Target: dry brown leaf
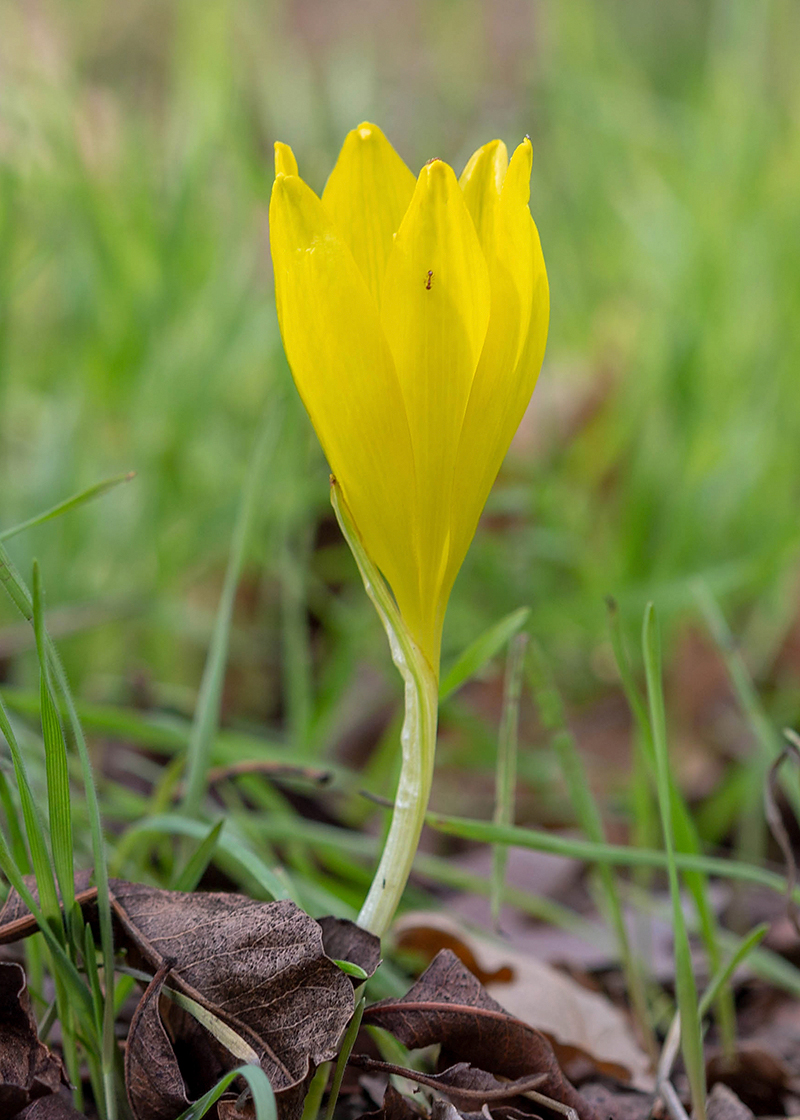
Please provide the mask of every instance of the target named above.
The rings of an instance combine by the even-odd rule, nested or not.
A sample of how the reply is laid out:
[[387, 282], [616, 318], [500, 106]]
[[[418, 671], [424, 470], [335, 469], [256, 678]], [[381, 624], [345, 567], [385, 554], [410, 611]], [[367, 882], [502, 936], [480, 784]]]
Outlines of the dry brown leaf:
[[500, 1077], [519, 1079], [542, 1073], [546, 1075], [538, 1091], [575, 1109], [582, 1120], [595, 1120], [595, 1112], [564, 1078], [548, 1041], [541, 1032], [508, 1014], [482, 987], [478, 981], [451, 951], [443, 950], [408, 993], [401, 1000], [385, 1000], [366, 1009], [363, 1023], [382, 1026], [413, 1050], [440, 1043], [442, 1062], [462, 1061]]
[[508, 1012], [544, 1033], [551, 1042], [562, 1064], [583, 1056], [599, 1071], [645, 1091], [652, 1089], [653, 1081], [647, 1056], [636, 1043], [626, 1018], [608, 999], [581, 986], [569, 977], [528, 955], [504, 946], [497, 941], [460, 927], [445, 915], [424, 912], [405, 916], [394, 925], [398, 945], [424, 952], [429, 956], [443, 947], [451, 948], [472, 971], [471, 959], [477, 961], [487, 989]]
[[67, 1080], [61, 1060], [39, 1040], [24, 971], [18, 963], [0, 962], [0, 1117], [14, 1117], [35, 1099], [54, 1094]]
[[[281, 1117], [288, 1120], [300, 1113], [306, 1083], [317, 1066], [335, 1056], [341, 1035], [354, 1010], [352, 982], [324, 952], [322, 927], [290, 901], [260, 903], [236, 894], [167, 891], [112, 879], [110, 893], [116, 944], [127, 949], [128, 960], [159, 975], [148, 989], [130, 1027], [128, 1043], [127, 1086], [136, 1120], [169, 1120], [214, 1083], [220, 1074], [241, 1064], [242, 1056], [232, 1053], [185, 1012], [161, 1003], [161, 991], [168, 974], [168, 986], [189, 997], [233, 1031], [257, 1057], [275, 1092]], [[28, 935], [37, 926], [14, 891], [0, 915], [0, 941]], [[80, 881], [78, 898], [87, 921], [96, 923], [96, 892]], [[350, 934], [349, 949], [369, 963], [375, 946]], [[338, 939], [345, 940], [345, 932], [338, 928]]]
[[[85, 1120], [85, 1116], [75, 1110], [69, 1102], [59, 1095], [52, 1095], [38, 1099], [21, 1112], [17, 1114], [14, 1120]], [[8, 1120], [4, 1113], [4, 1120]]]
[[707, 1120], [754, 1120], [754, 1114], [727, 1085], [719, 1081], [710, 1092], [707, 1103]]
[[322, 931], [323, 947], [328, 957], [335, 960], [344, 960], [357, 965], [370, 977], [374, 974], [381, 962], [381, 948], [380, 939], [351, 921], [330, 916], [319, 918], [318, 923]]
[[386, 1073], [403, 1077], [420, 1085], [442, 1092], [453, 1100], [462, 1111], [480, 1110], [484, 1104], [508, 1101], [529, 1091], [539, 1089], [547, 1078], [547, 1074], [541, 1073], [511, 1081], [501, 1081], [486, 1071], [461, 1062], [437, 1074], [428, 1074], [402, 1066], [377, 1060], [364, 1055], [353, 1055], [350, 1060], [352, 1064], [369, 1071]]
[[378, 1111], [364, 1114], [359, 1120], [419, 1120], [424, 1115], [412, 1100], [398, 1091], [389, 1083], [386, 1087], [384, 1094], [382, 1108]]
[[784, 1111], [784, 1100], [790, 1088], [788, 1070], [773, 1054], [746, 1043], [738, 1048], [732, 1059], [721, 1053], [713, 1055], [707, 1060], [707, 1079], [710, 1090], [720, 1082], [728, 1086], [748, 1108], [758, 1115], [782, 1115]]

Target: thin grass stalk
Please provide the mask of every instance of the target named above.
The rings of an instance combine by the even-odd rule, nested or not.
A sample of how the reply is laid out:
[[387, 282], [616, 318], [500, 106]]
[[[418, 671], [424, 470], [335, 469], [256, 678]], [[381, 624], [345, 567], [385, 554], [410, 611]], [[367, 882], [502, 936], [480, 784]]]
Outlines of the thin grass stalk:
[[[528, 639], [527, 633], [516, 634], [510, 643], [504, 682], [504, 688], [496, 767], [494, 824], [513, 824], [516, 786], [518, 743], [519, 713], [525, 656]], [[495, 844], [493, 848], [490, 904], [493, 924], [498, 927], [508, 854], [507, 846]]]
[[0, 532], [0, 542], [3, 542], [24, 531], [42, 524], [66, 513], [74, 510], [88, 502], [101, 496], [122, 483], [128, 482], [135, 478], [135, 472], [127, 472], [112, 477], [94, 485], [72, 496], [37, 515]]
[[[637, 742], [642, 782], [648, 772], [657, 788], [658, 768], [652, 729], [648, 713], [633, 676], [623, 639], [619, 616], [614, 601], [609, 599], [609, 627], [612, 646], [626, 697], [638, 728]], [[688, 868], [684, 873], [684, 881], [692, 897], [698, 917], [701, 937], [708, 957], [710, 974], [716, 973], [721, 968], [720, 930], [708, 893], [708, 885], [705, 876]], [[682, 793], [670, 772], [670, 803], [672, 815], [672, 826], [677, 851], [701, 855], [701, 846], [696, 827]], [[724, 1051], [730, 1056], [735, 1051], [736, 1019], [733, 992], [728, 988], [721, 992], [715, 1009]], [[643, 790], [640, 794], [642, 801], [641, 812], [645, 807]]]
[[41, 722], [45, 756], [50, 836], [53, 864], [61, 894], [65, 919], [69, 922], [73, 908], [75, 893], [74, 849], [69, 775], [66, 743], [53, 697], [45, 645], [41, 580], [38, 563], [33, 564], [33, 620], [40, 671], [40, 700]]
[[[749, 765], [750, 779], [745, 787], [746, 801], [737, 834], [737, 855], [752, 861], [763, 858], [767, 843], [767, 827], [763, 812], [763, 791], [766, 784], [768, 769], [783, 748], [780, 737], [770, 721], [761, 701], [751, 675], [719, 604], [705, 581], [698, 578], [693, 584], [694, 595], [709, 631], [721, 654], [740, 706], [752, 733], [757, 749]], [[788, 777], [782, 774], [782, 786], [796, 816], [800, 821], [800, 788]]]
[[[66, 673], [53, 641], [44, 627], [42, 636], [51, 674], [65, 709], [66, 720], [79, 756], [91, 835], [95, 880], [98, 890], [97, 900], [105, 985], [104, 1017], [102, 1027], [102, 1063], [105, 1100], [98, 1101], [98, 1106], [105, 1120], [116, 1120], [116, 1075], [118, 1051], [114, 1030], [114, 959], [113, 936], [106, 855], [101, 816], [89, 751], [77, 713]], [[33, 604], [31, 595], [2, 543], [0, 543], [0, 580], [5, 586], [10, 596], [28, 622], [33, 623]]]
[[279, 568], [281, 587], [281, 625], [283, 672], [287, 710], [287, 720], [292, 747], [302, 756], [307, 755], [311, 744], [311, 729], [313, 710], [312, 678], [307, 617], [307, 573], [311, 543], [309, 530], [307, 526], [303, 531], [294, 530], [293, 541], [284, 540], [280, 553]]
[[252, 453], [238, 508], [229, 557], [191, 729], [186, 756], [186, 778], [181, 807], [187, 816], [196, 816], [199, 812], [205, 792], [213, 742], [219, 727], [221, 700], [236, 593], [257, 509], [267, 456], [274, 444], [276, 417], [273, 412], [262, 429]]
[[683, 913], [678, 869], [675, 858], [675, 844], [671, 803], [672, 783], [670, 774], [662, 678], [660, 638], [657, 619], [653, 605], [649, 604], [645, 612], [643, 630], [643, 648], [652, 735], [657, 767], [657, 791], [663, 831], [672, 906], [677, 999], [681, 1020], [681, 1047], [688, 1077], [695, 1120], [706, 1120], [706, 1086], [704, 1053], [698, 1013], [698, 999], [693, 970], [690, 946]]
[[[593, 794], [576, 741], [567, 724], [563, 703], [540, 645], [533, 641], [529, 660], [528, 679], [543, 725], [551, 734], [550, 744], [555, 751], [579, 825], [590, 840], [603, 844], [606, 839], [600, 808]], [[609, 862], [598, 862], [597, 872], [608, 918], [614, 933], [630, 996], [633, 1014], [648, 1053], [654, 1061], [658, 1050], [648, 1005], [641, 959], [634, 953], [631, 946], [616, 878]]]

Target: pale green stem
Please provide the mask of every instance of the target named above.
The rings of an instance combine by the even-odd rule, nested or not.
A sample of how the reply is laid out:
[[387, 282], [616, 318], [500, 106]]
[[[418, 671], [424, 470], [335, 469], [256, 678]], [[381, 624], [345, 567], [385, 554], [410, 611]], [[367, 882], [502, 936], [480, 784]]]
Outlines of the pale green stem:
[[336, 482], [331, 480], [331, 501], [340, 526], [359, 568], [365, 588], [377, 611], [388, 637], [392, 658], [405, 683], [405, 715], [401, 735], [402, 757], [401, 770], [389, 832], [377, 871], [358, 918], [358, 925], [381, 937], [389, 927], [401, 899], [412, 867], [425, 817], [430, 792], [434, 762], [438, 713], [438, 674], [414, 642], [381, 575], [367, 554]]

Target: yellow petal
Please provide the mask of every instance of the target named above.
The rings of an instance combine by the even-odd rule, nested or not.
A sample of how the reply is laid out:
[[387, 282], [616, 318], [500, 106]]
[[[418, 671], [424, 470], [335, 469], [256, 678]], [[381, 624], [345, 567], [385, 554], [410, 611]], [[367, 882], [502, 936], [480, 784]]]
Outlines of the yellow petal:
[[480, 242], [485, 251], [493, 236], [495, 215], [508, 165], [508, 156], [505, 144], [498, 139], [485, 144], [475, 152], [466, 165], [459, 180], [467, 206], [473, 219]]
[[286, 353], [300, 394], [368, 552], [385, 575], [399, 600], [415, 594], [412, 564], [407, 560], [416, 491], [412, 450], [403, 399], [388, 348], [381, 333], [376, 306], [347, 246], [343, 243], [319, 199], [298, 176], [277, 175], [270, 204], [270, 226], [278, 315]]
[[350, 249], [373, 295], [379, 301], [383, 278], [395, 234], [408, 207], [415, 188], [415, 177], [377, 126], [365, 122], [348, 134], [322, 196], [322, 200], [340, 234]]
[[532, 151], [527, 139], [514, 153], [502, 188], [491, 244], [487, 246], [492, 287], [492, 312], [483, 354], [475, 376], [461, 434], [452, 501], [453, 517], [450, 561], [445, 586], [448, 593], [467, 550], [495, 477], [530, 399], [540, 370], [546, 342], [549, 313], [549, 288], [538, 234], [528, 207]]
[[395, 239], [384, 279], [380, 321], [394, 361], [409, 422], [417, 477], [420, 481], [416, 515], [415, 551], [419, 575], [418, 604], [398, 602], [403, 614], [415, 614], [411, 624], [422, 633], [420, 640], [437, 654], [441, 620], [431, 617], [431, 609], [440, 610], [440, 590], [448, 558], [451, 484], [463, 418], [488, 325], [490, 297], [487, 267], [467, 206], [452, 169], [441, 161], [432, 161], [421, 171], [414, 195]]
[[276, 142], [274, 146], [275, 164], [275, 175], [298, 175], [298, 167], [296, 159], [290, 146], [281, 142]]

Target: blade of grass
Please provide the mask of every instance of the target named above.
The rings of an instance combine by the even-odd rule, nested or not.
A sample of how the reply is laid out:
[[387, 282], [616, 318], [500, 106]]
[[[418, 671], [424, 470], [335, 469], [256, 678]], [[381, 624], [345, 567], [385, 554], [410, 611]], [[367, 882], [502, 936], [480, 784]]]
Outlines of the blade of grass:
[[[116, 1120], [116, 1093], [114, 1084], [118, 1053], [114, 1029], [114, 959], [113, 936], [106, 856], [102, 822], [89, 752], [77, 713], [66, 673], [55, 646], [47, 631], [43, 627], [43, 640], [51, 672], [65, 710], [66, 721], [78, 753], [89, 821], [94, 865], [94, 876], [98, 891], [98, 911], [105, 982], [104, 1020], [102, 1026], [102, 1065], [105, 1100], [97, 1102], [107, 1120]], [[22, 578], [17, 571], [4, 545], [0, 542], [0, 579], [15, 604], [28, 622], [33, 623], [33, 607], [32, 598]]]
[[440, 703], [452, 696], [462, 685], [479, 671], [490, 659], [498, 654], [503, 648], [522, 628], [526, 623], [530, 614], [530, 608], [524, 607], [515, 610], [488, 629], [469, 645], [442, 678], [439, 689], [439, 697]]
[[729, 982], [736, 970], [758, 946], [769, 931], [770, 927], [768, 923], [762, 923], [754, 928], [751, 932], [742, 939], [738, 947], [711, 980], [700, 999], [698, 1007], [698, 1015], [701, 1022], [723, 989]]
[[[696, 579], [692, 586], [695, 599], [711, 635], [721, 654], [740, 707], [749, 726], [758, 750], [749, 763], [750, 779], [744, 788], [744, 812], [740, 812], [738, 835], [738, 855], [751, 860], [757, 860], [763, 856], [766, 844], [766, 825], [762, 809], [762, 795], [768, 769], [783, 748], [780, 737], [765, 711], [750, 673], [719, 605], [705, 580]], [[796, 817], [800, 820], [800, 791], [795, 782], [785, 778], [782, 785]]]
[[361, 1024], [366, 1001], [362, 986], [355, 991], [356, 1005], [353, 1015], [346, 1029], [338, 1054], [330, 1093], [325, 1116], [325, 1120], [334, 1120], [335, 1109], [347, 1065], [355, 1043]]
[[307, 615], [307, 586], [308, 568], [312, 544], [309, 524], [299, 530], [295, 527], [286, 532], [279, 559], [279, 572], [281, 587], [281, 625], [282, 669], [290, 743], [302, 758], [308, 754], [311, 743], [311, 728], [313, 711], [312, 664]]
[[75, 895], [74, 888], [74, 851], [67, 751], [61, 723], [54, 703], [44, 639], [44, 629], [41, 580], [39, 565], [33, 562], [33, 621], [40, 672], [40, 689], [41, 721], [45, 755], [50, 833], [53, 862], [66, 917], [72, 916]]
[[247, 1082], [252, 1096], [256, 1120], [278, 1120], [274, 1094], [266, 1074], [260, 1066], [248, 1064], [234, 1069], [223, 1076], [214, 1088], [210, 1090], [195, 1102], [179, 1116], [176, 1120], [200, 1120], [220, 1098], [237, 1077], [243, 1077]]
[[258, 438], [250, 460], [237, 514], [229, 558], [191, 729], [186, 759], [186, 780], [182, 804], [183, 811], [190, 817], [198, 814], [204, 795], [213, 742], [219, 726], [221, 700], [235, 597], [256, 512], [268, 452], [272, 450], [278, 421], [276, 413], [272, 411]]
[[[499, 842], [591, 862], [606, 862], [615, 866], [667, 868], [667, 860], [664, 852], [653, 849], [640, 849], [619, 845], [606, 844], [515, 826], [496, 826], [490, 822], [454, 817], [436, 813], [427, 813], [426, 824], [435, 830], [452, 836], [489, 843]], [[695, 871], [704, 875], [758, 884], [785, 897], [786, 891], [786, 878], [759, 866], [724, 858], [674, 851], [674, 863], [683, 872]], [[800, 902], [800, 889], [796, 889], [793, 895]]]
[[11, 885], [18, 893], [33, 916], [58, 966], [59, 972], [70, 992], [70, 1001], [82, 1017], [92, 1022], [94, 1010], [90, 993], [83, 981], [80, 974], [53, 930], [42, 909], [25, 882], [23, 877], [12, 858], [4, 835], [0, 830], [0, 869]]
[[0, 732], [4, 737], [11, 753], [33, 871], [36, 877], [42, 912], [50, 927], [61, 939], [65, 936], [55, 879], [42, 823], [28, 777], [22, 754], [1, 697], [0, 699]]
[[[186, 751], [191, 736], [191, 726], [184, 718], [163, 714], [147, 714], [132, 709], [111, 705], [98, 705], [81, 701], [75, 703], [75, 710], [83, 725], [92, 730], [130, 743], [148, 747], [165, 754], [176, 755]], [[214, 741], [212, 758], [215, 765], [225, 765], [245, 758], [297, 765], [296, 755], [287, 747], [243, 732], [220, 729]], [[25, 716], [37, 716], [39, 711], [38, 694], [26, 689], [7, 687], [5, 691], [7, 709]], [[326, 768], [340, 783], [349, 774], [344, 768], [326, 764]], [[58, 701], [58, 710], [64, 719], [70, 714], [65, 703]]]
[[[525, 654], [528, 638], [527, 633], [516, 634], [510, 644], [504, 683], [503, 702], [497, 752], [494, 823], [501, 825], [513, 823], [515, 799], [518, 743], [519, 710]], [[499, 922], [502, 894], [505, 878], [508, 851], [506, 846], [497, 844], [493, 846], [491, 906], [492, 921], [496, 928]]]
[[[579, 825], [589, 839], [603, 844], [606, 839], [600, 810], [590, 787], [584, 764], [574, 737], [568, 727], [562, 699], [553, 679], [543, 652], [538, 643], [533, 641], [528, 666], [528, 679], [543, 725], [551, 734], [550, 744], [556, 754]], [[616, 879], [609, 863], [600, 862], [597, 869], [608, 918], [616, 939], [635, 1018], [649, 1054], [655, 1060], [657, 1053], [657, 1043], [652, 1029], [641, 964], [631, 948]]]
[[191, 892], [195, 890], [213, 857], [221, 832], [225, 824], [224, 818], [213, 825], [189, 859], [185, 866], [175, 878], [170, 888], [179, 891]]
[[0, 769], [0, 802], [2, 806], [10, 839], [10, 849], [15, 862], [23, 874], [30, 874], [30, 863], [28, 850], [18, 817], [18, 813], [11, 789], [4, 771]]
[[[217, 839], [218, 850], [229, 860], [249, 873], [269, 896], [276, 900], [292, 897], [285, 883], [258, 856], [242, 843], [240, 838], [220, 832]], [[185, 836], [202, 842], [207, 839], [207, 826], [204, 822], [194, 820], [175, 814], [164, 814], [136, 823], [125, 835], [118, 846], [116, 855], [117, 859], [124, 858], [133, 842], [141, 837], [151, 835], [170, 835]]]
[[704, 1054], [698, 1014], [698, 999], [692, 964], [691, 951], [682, 908], [678, 868], [675, 859], [675, 845], [671, 800], [672, 782], [670, 773], [662, 676], [660, 635], [654, 607], [650, 602], [645, 611], [642, 640], [652, 734], [657, 767], [657, 792], [662, 825], [672, 906], [677, 1001], [681, 1019], [681, 1046], [689, 1082], [695, 1120], [706, 1120], [706, 1087]]
[[30, 518], [25, 521], [0, 532], [0, 543], [26, 530], [44, 523], [63, 514], [71, 511], [96, 498], [101, 496], [122, 483], [128, 482], [135, 478], [136, 472], [131, 471], [111, 477], [75, 494], [45, 511]]
[[[634, 679], [623, 640], [619, 615], [614, 600], [609, 598], [609, 628], [612, 645], [625, 693], [639, 731], [637, 742], [639, 748], [637, 781], [644, 782], [648, 773], [657, 790], [658, 778], [658, 767], [652, 730], [647, 711]], [[721, 967], [720, 930], [709, 897], [706, 876], [686, 868], [684, 872], [684, 882], [692, 897], [698, 916], [701, 936], [709, 961], [710, 973], [714, 974]], [[670, 804], [672, 815], [671, 823], [677, 852], [700, 854], [702, 849], [696, 826], [682, 793], [670, 771]], [[723, 1048], [728, 1055], [732, 1055], [735, 1048], [735, 1010], [732, 991], [725, 989], [721, 994], [716, 1011]], [[645, 811], [647, 804], [643, 789], [636, 789], [639, 813]], [[648, 824], [642, 819], [637, 830], [645, 833]]]

